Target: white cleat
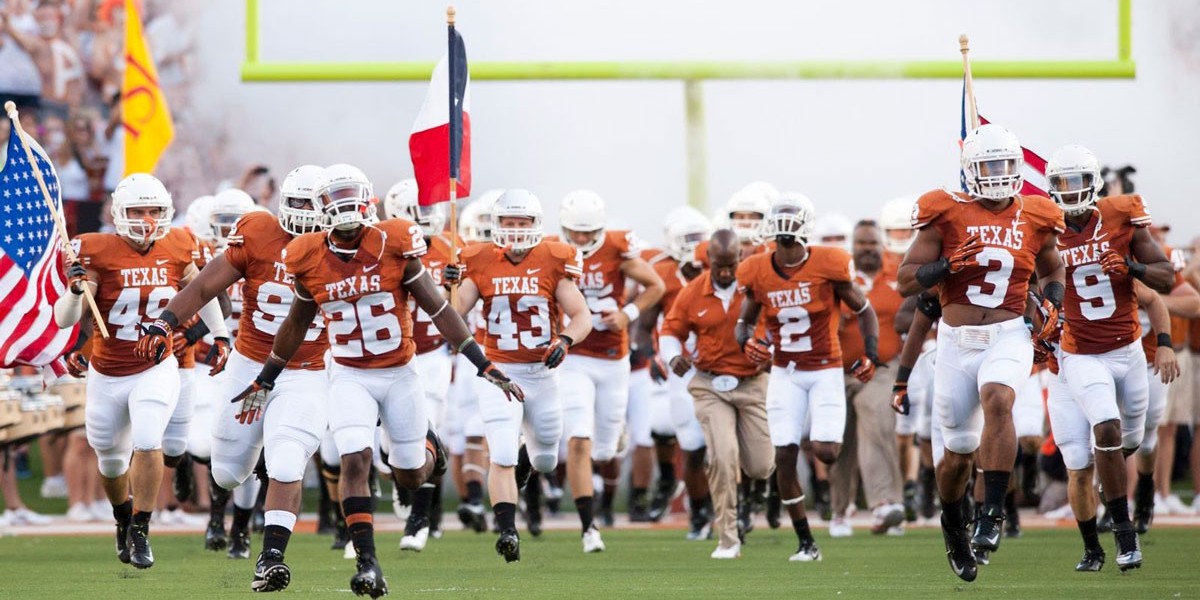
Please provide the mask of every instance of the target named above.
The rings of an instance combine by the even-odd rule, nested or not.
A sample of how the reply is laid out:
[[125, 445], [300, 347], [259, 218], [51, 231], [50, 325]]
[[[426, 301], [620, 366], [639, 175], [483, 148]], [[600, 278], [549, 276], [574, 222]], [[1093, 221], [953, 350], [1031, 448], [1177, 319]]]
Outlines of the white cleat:
[[735, 559], [740, 557], [740, 544], [736, 544], [728, 548], [719, 546], [711, 553], [710, 557], [713, 559]]
[[428, 540], [430, 533], [429, 527], [423, 527], [414, 534], [403, 536], [399, 544], [401, 550], [420, 552], [424, 549]]
[[23, 507], [13, 510], [4, 510], [4, 521], [10, 526], [43, 526], [51, 524], [53, 521], [51, 517], [40, 514]]
[[789, 558], [789, 562], [816, 562], [822, 560], [822, 556], [818, 547], [813, 542], [807, 542], [799, 547], [798, 552]]
[[412, 504], [405, 504], [401, 502], [397, 488], [394, 485], [392, 493], [392, 501], [394, 513], [400, 521], [406, 521], [410, 516], [412, 509]]
[[829, 529], [829, 533], [832, 538], [844, 538], [851, 537], [853, 533], [853, 529], [849, 521], [843, 517], [836, 517], [830, 522]]
[[356, 559], [357, 557], [354, 546], [352, 541], [348, 541], [344, 549], [343, 558], [346, 559]]
[[1177, 494], [1170, 494], [1165, 498], [1165, 503], [1172, 515], [1191, 515], [1195, 514], [1191, 506], [1188, 505], [1183, 502]]
[[604, 551], [606, 547], [601, 537], [600, 531], [593, 525], [582, 536], [583, 553], [594, 553]]

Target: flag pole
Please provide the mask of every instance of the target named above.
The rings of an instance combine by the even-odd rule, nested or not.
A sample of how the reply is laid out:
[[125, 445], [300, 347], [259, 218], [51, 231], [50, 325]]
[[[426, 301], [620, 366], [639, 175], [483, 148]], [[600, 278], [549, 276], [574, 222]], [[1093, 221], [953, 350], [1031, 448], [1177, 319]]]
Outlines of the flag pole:
[[[23, 129], [19, 120], [19, 114], [13, 101], [6, 101], [3, 108], [12, 121], [14, 132], [21, 139], [27, 159], [32, 169], [45, 203], [50, 212], [58, 233], [62, 239], [63, 249], [70, 263], [75, 263], [78, 259], [69, 243], [70, 239], [64, 222], [60, 213], [47, 188], [32, 149], [32, 139]], [[85, 297], [95, 319], [96, 327], [106, 340], [109, 336], [100, 312], [89, 286], [84, 283], [83, 292]], [[46, 161], [49, 165], [49, 156]]]
[[969, 124], [971, 130], [977, 129], [980, 125], [973, 87], [973, 80], [970, 63], [969, 54], [969, 38], [965, 33], [959, 36], [960, 51], [962, 55], [964, 75], [964, 84], [967, 97]]
[[[457, 190], [457, 179], [451, 175], [449, 179], [449, 203], [450, 241], [450, 264], [458, 264]], [[453, 56], [455, 34], [456, 10], [452, 4], [446, 10], [448, 29], [448, 56]], [[448, 84], [451, 116], [456, 109], [454, 101], [454, 68], [447, 69], [449, 79]], [[454, 283], [450, 289], [450, 300], [452, 308], [456, 303], [458, 284]], [[453, 131], [448, 132], [451, 137], [449, 146], [451, 157], [454, 153], [453, 142]], [[455, 169], [452, 163], [451, 170]]]

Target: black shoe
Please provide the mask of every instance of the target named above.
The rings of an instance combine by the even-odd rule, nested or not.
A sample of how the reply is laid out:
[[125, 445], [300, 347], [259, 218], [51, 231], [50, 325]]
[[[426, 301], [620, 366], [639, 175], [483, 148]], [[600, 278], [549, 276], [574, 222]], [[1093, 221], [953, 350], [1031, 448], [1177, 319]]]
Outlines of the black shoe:
[[1104, 515], [1099, 518], [1097, 522], [1097, 531], [1100, 533], [1107, 533], [1113, 531], [1113, 521], [1111, 516], [1106, 510]]
[[1002, 525], [1004, 518], [1001, 511], [997, 509], [986, 509], [978, 515], [975, 524], [974, 533], [970, 541], [971, 547], [975, 550], [984, 550], [990, 552], [997, 552], [1000, 542]]
[[116, 522], [116, 541], [115, 545], [117, 556], [120, 562], [128, 565], [131, 561], [128, 539], [130, 525], [130, 521]]
[[828, 522], [832, 520], [833, 516], [830, 494], [828, 490], [828, 482], [823, 482], [823, 490], [819, 490], [814, 501], [814, 511], [820, 514], [821, 519]]
[[906, 522], [915, 522], [917, 519], [917, 487], [915, 481], [906, 481], [903, 487], [903, 496], [904, 518]]
[[985, 566], [990, 564], [990, 553], [985, 550], [973, 550], [976, 562], [979, 565]]
[[333, 542], [331, 546], [331, 550], [344, 550], [350, 539], [349, 532], [344, 520], [339, 519], [336, 527], [336, 531]]
[[519, 449], [517, 463], [514, 470], [518, 490], [524, 489], [532, 473], [532, 465], [526, 447], [523, 443]]
[[205, 534], [205, 549], [211, 551], [220, 551], [225, 549], [228, 545], [228, 541], [223, 519], [210, 519]]
[[693, 510], [689, 518], [689, 532], [686, 537], [690, 541], [698, 541], [709, 540], [713, 538], [712, 525], [712, 517], [706, 505], [698, 510]]
[[495, 547], [497, 553], [505, 558], [508, 563], [520, 561], [520, 545], [518, 533], [514, 530], [507, 530], [500, 535]]
[[743, 502], [738, 506], [737, 527], [739, 540], [743, 545], [747, 535], [754, 530], [754, 524], [753, 513], [751, 503], [747, 502]]
[[487, 529], [487, 521], [485, 509], [481, 504], [476, 504], [465, 502], [460, 504], [457, 513], [460, 520], [463, 524], [465, 528], [469, 528], [477, 533], [484, 533]]
[[636, 523], [651, 522], [651, 520], [648, 507], [644, 505], [639, 505], [635, 504], [630, 506], [629, 513], [629, 518], [630, 522]]
[[283, 554], [274, 548], [260, 553], [256, 564], [254, 576], [251, 585], [252, 592], [272, 592], [285, 590], [290, 582], [290, 569], [283, 561]]
[[373, 598], [377, 598], [388, 593], [387, 584], [375, 556], [359, 556], [356, 563], [357, 571], [350, 581], [351, 590], [358, 596], [364, 596], [368, 595]]
[[1143, 560], [1138, 535], [1132, 522], [1116, 524], [1112, 528], [1116, 541], [1118, 555], [1116, 559], [1116, 564], [1122, 572], [1131, 569], [1141, 568]]
[[250, 553], [250, 535], [249, 531], [241, 529], [232, 529], [230, 532], [230, 543], [227, 555], [229, 559], [249, 559]]
[[1086, 549], [1080, 561], [1075, 567], [1076, 572], [1097, 572], [1101, 570], [1105, 562], [1106, 557], [1102, 548]]
[[448, 452], [440, 437], [431, 427], [427, 432], [426, 439], [433, 445], [435, 462], [429, 479], [430, 481], [445, 474], [447, 470], [448, 460]]
[[543, 518], [540, 508], [534, 508], [533, 510], [529, 510], [525, 515], [529, 532], [533, 537], [541, 537], [543, 530], [542, 526]]
[[952, 570], [960, 579], [969, 582], [976, 580], [978, 571], [976, 559], [971, 547], [970, 540], [965, 527], [948, 527], [945, 521], [945, 517], [943, 514], [941, 525], [948, 560]]
[[191, 499], [194, 491], [194, 475], [192, 467], [192, 461], [189, 455], [185, 453], [175, 467], [173, 481], [173, 493], [176, 500], [180, 503], [185, 503]]
[[650, 520], [654, 522], [658, 522], [669, 512], [671, 503], [684, 492], [684, 486], [683, 482], [673, 479], [660, 479], [656, 485], [651, 501], [648, 513]]
[[149, 525], [140, 525], [132, 524], [128, 527], [127, 544], [129, 551], [129, 561], [135, 568], [142, 569], [147, 569], [153, 566], [154, 562], [153, 553], [148, 539], [149, 529]]

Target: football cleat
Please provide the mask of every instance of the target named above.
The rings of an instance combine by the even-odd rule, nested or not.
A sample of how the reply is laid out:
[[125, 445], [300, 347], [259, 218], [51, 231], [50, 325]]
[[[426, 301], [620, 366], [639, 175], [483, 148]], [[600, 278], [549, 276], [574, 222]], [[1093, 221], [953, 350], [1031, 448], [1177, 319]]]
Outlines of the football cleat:
[[1101, 570], [1105, 562], [1106, 557], [1104, 551], [1100, 547], [1095, 549], [1086, 549], [1080, 561], [1075, 567], [1075, 571], [1080, 572], [1097, 572]]
[[973, 551], [977, 565], [985, 566], [990, 564], [990, 554], [987, 550], [977, 549]]
[[1133, 520], [1136, 530], [1139, 535], [1146, 534], [1150, 528], [1154, 518], [1154, 513], [1155, 503], [1152, 495], [1143, 501], [1135, 503], [1135, 507], [1133, 513]]
[[343, 519], [338, 519], [336, 530], [333, 541], [330, 550], [344, 550], [350, 541], [349, 531]]
[[147, 569], [153, 566], [154, 562], [154, 556], [148, 539], [149, 531], [149, 526], [145, 524], [141, 525], [131, 524], [128, 528], [128, 533], [127, 544], [129, 551], [129, 562], [135, 567], [139, 569]]
[[506, 562], [510, 563], [520, 561], [520, 543], [518, 533], [514, 530], [507, 530], [502, 532], [496, 543], [496, 552], [505, 558]]
[[392, 489], [392, 501], [394, 513], [399, 520], [406, 521], [412, 513], [412, 494], [410, 490], [398, 485], [394, 485]]
[[358, 596], [368, 596], [376, 598], [389, 594], [386, 581], [375, 557], [371, 556], [365, 557], [358, 557], [356, 565], [357, 571], [350, 581], [351, 590]]
[[651, 522], [648, 506], [634, 504], [629, 507], [629, 521], [633, 523], [638, 523]]
[[664, 480], [660, 479], [657, 484], [654, 493], [652, 497], [648, 514], [651, 520], [655, 522], [659, 521], [669, 512], [671, 503], [683, 493], [685, 486], [682, 481], [671, 479]]
[[582, 535], [583, 553], [594, 553], [604, 551], [606, 547], [601, 537], [600, 532], [594, 524], [586, 531]]
[[1143, 559], [1138, 536], [1133, 523], [1128, 522], [1114, 525], [1113, 532], [1116, 540], [1118, 555], [1115, 562], [1121, 571], [1138, 568], [1142, 566]]
[[960, 579], [969, 582], [976, 580], [978, 570], [975, 556], [972, 551], [968, 534], [964, 527], [948, 527], [945, 521], [945, 517], [943, 514], [941, 526], [948, 560], [952, 570]]
[[401, 550], [420, 552], [425, 548], [430, 532], [429, 520], [427, 518], [418, 516], [410, 516], [407, 521], [404, 535], [400, 541], [399, 546]]
[[457, 513], [460, 520], [463, 524], [465, 528], [469, 528], [477, 533], [484, 533], [487, 529], [487, 520], [484, 507], [480, 504], [476, 504], [465, 502], [459, 505]]
[[598, 511], [598, 521], [606, 528], [613, 528], [615, 521], [615, 517], [613, 509], [610, 505], [609, 507], [601, 507]]
[[290, 569], [283, 561], [283, 554], [275, 549], [263, 551], [258, 557], [251, 586], [253, 592], [273, 592], [285, 590], [290, 582]]
[[130, 550], [128, 540], [130, 521], [116, 522], [116, 541], [115, 545], [117, 556], [120, 562], [128, 565], [131, 561]]
[[873, 523], [871, 529], [871, 533], [878, 535], [886, 534], [888, 530], [899, 525], [904, 522], [905, 516], [905, 507], [900, 504], [894, 503], [878, 506], [873, 511]]
[[712, 519], [707, 507], [692, 512], [690, 517], [689, 530], [686, 539], [690, 541], [710, 540], [713, 536], [712, 529]]
[[532, 465], [525, 445], [523, 443], [519, 449], [517, 463], [514, 470], [518, 490], [523, 489], [528, 482], [532, 473]]
[[766, 518], [769, 528], [773, 530], [778, 529], [781, 525], [781, 519], [782, 505], [778, 490], [776, 486], [772, 484], [766, 500]]
[[249, 531], [242, 529], [234, 529], [230, 531], [230, 543], [227, 555], [229, 559], [249, 559], [250, 555], [250, 536]]
[[737, 526], [737, 530], [740, 543], [744, 544], [747, 535], [754, 530], [754, 523], [751, 502], [743, 501], [738, 505]]
[[223, 520], [215, 519], [211, 519], [207, 526], [205, 534], [205, 549], [211, 551], [220, 551], [226, 549], [228, 542]]
[[1100, 533], [1107, 533], [1113, 531], [1113, 520], [1108, 511], [1104, 511], [1098, 518], [1097, 523], [1097, 531]]
[[1002, 524], [1004, 520], [1002, 512], [998, 508], [986, 509], [977, 516], [974, 533], [970, 541], [971, 547], [976, 550], [985, 550], [989, 552], [995, 552], [998, 548], [1000, 543]]
[[814, 562], [822, 560], [822, 556], [820, 551], [813, 540], [809, 540], [800, 544], [796, 553], [789, 557], [789, 562]]

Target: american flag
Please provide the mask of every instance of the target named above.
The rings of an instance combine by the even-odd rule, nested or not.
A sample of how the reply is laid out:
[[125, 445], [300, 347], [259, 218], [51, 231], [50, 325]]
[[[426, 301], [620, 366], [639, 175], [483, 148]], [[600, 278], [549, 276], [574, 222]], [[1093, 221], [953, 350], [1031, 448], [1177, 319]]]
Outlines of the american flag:
[[[1047, 184], [1045, 175], [1047, 163], [1046, 159], [1026, 147], [1022, 146], [1024, 160], [1023, 179], [1021, 194], [1026, 195], [1036, 195], [1048, 197], [1046, 190]], [[960, 147], [969, 130], [967, 114], [968, 110], [966, 85], [964, 79], [960, 125], [960, 136], [959, 141]], [[960, 168], [960, 183], [963, 191], [966, 191], [965, 173]], [[980, 113], [978, 117], [981, 126], [991, 122]]]
[[34, 175], [34, 168], [39, 170], [60, 211], [62, 205], [56, 172], [42, 150], [34, 144], [37, 165], [30, 164], [16, 129], [12, 126], [0, 173], [0, 369], [20, 365], [46, 366], [66, 352], [75, 343], [78, 326], [60, 330], [54, 320], [53, 305], [66, 289], [66, 280], [62, 262], [62, 242]]

